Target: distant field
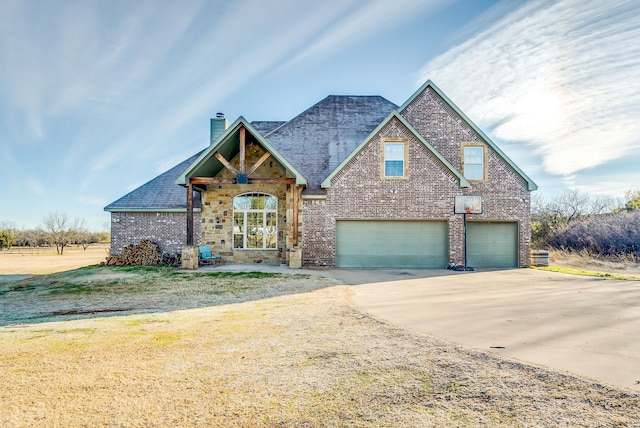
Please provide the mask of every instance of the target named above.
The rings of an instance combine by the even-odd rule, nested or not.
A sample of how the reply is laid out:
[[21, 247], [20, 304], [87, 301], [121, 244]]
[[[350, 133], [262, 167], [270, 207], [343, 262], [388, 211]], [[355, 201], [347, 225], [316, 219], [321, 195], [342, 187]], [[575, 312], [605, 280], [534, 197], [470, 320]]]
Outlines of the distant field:
[[6, 250], [0, 251], [0, 275], [48, 274], [70, 270], [85, 266], [97, 264], [105, 260], [109, 246], [104, 244], [99, 245], [91, 245], [86, 251], [79, 247], [74, 246], [65, 248], [63, 256], [61, 256], [56, 253], [55, 247], [47, 248], [31, 248], [15, 247], [6, 252]]

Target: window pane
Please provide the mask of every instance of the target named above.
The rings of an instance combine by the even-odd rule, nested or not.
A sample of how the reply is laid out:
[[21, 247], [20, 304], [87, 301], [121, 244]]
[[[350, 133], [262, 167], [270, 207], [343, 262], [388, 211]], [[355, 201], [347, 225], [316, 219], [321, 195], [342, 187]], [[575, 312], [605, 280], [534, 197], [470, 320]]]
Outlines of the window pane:
[[385, 161], [390, 160], [397, 160], [404, 161], [404, 143], [385, 143]]
[[483, 164], [483, 147], [465, 147], [464, 152], [464, 159], [465, 165], [469, 163], [474, 164]]
[[464, 175], [467, 179], [478, 180], [484, 180], [484, 147], [464, 147]]
[[277, 220], [276, 213], [272, 212], [267, 212], [266, 215], [266, 227], [267, 233], [275, 233], [276, 229], [276, 224]]
[[267, 198], [265, 204], [265, 209], [268, 210], [276, 210], [277, 206], [277, 198], [273, 196], [267, 196]]
[[251, 196], [249, 195], [242, 195], [234, 197], [233, 201], [233, 205], [234, 209], [245, 210], [247, 210], [251, 208]]
[[240, 212], [234, 212], [233, 239], [233, 248], [244, 248], [244, 232], [245, 228], [244, 221], [244, 213]]
[[266, 197], [262, 195], [255, 195], [251, 197], [251, 209], [258, 210], [260, 210], [264, 209], [265, 205]]
[[480, 180], [484, 179], [484, 170], [483, 165], [473, 165], [465, 164], [464, 173], [465, 178], [473, 180]]
[[389, 177], [390, 176], [398, 176], [402, 177], [404, 174], [404, 162], [402, 161], [385, 161], [385, 176]]
[[263, 219], [262, 213], [258, 212], [248, 212], [247, 215], [247, 248], [263, 248]]

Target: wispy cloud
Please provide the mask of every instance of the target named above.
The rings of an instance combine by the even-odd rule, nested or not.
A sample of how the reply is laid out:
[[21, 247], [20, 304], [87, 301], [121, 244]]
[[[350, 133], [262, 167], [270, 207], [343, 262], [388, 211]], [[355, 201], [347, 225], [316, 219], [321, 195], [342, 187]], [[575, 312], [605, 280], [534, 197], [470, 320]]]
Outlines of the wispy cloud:
[[604, 2], [596, 0], [563, 0], [559, 1], [533, 1], [509, 13], [473, 37], [426, 64], [419, 74], [418, 80], [433, 79], [475, 121], [499, 140], [519, 142], [541, 158], [545, 172], [563, 177], [568, 184], [582, 171], [637, 152], [640, 147], [640, 121], [637, 117], [640, 107], [640, 3], [633, 0]]
[[402, 21], [411, 18], [418, 12], [433, 12], [454, 1], [455, 0], [398, 0], [391, 6], [388, 0], [375, 0], [360, 3], [340, 14], [341, 16], [324, 31], [307, 47], [280, 66], [275, 72], [280, 72], [303, 63], [312, 64], [325, 59], [330, 53], [334, 53], [345, 46], [359, 41], [374, 32]]

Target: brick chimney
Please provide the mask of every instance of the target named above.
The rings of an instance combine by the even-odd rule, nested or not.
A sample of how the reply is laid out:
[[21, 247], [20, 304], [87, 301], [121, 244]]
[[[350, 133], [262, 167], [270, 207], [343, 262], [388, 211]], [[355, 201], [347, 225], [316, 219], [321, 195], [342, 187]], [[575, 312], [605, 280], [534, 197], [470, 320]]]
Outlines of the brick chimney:
[[230, 124], [225, 118], [223, 113], [216, 113], [216, 117], [210, 119], [210, 144], [213, 144], [220, 135], [228, 128]]

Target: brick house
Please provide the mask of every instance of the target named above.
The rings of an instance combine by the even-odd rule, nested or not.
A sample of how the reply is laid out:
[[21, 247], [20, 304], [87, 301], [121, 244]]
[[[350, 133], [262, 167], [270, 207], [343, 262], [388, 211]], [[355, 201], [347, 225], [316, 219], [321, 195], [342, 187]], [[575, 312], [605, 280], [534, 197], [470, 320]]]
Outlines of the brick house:
[[[249, 122], [241, 117], [231, 124], [221, 115], [211, 120], [210, 146], [104, 208], [111, 213], [112, 253], [118, 253], [127, 245], [147, 238], [159, 243], [163, 251], [180, 252], [184, 245], [207, 245], [229, 263], [289, 264], [291, 255], [297, 252], [304, 266], [445, 268], [449, 263], [461, 264], [464, 258], [466, 232], [467, 265], [477, 267], [513, 267], [529, 265], [530, 239], [530, 193], [538, 186], [517, 166], [429, 80], [400, 107], [379, 96], [329, 96], [287, 122]], [[482, 213], [467, 215], [454, 212], [455, 196], [472, 196], [481, 201]]]

